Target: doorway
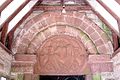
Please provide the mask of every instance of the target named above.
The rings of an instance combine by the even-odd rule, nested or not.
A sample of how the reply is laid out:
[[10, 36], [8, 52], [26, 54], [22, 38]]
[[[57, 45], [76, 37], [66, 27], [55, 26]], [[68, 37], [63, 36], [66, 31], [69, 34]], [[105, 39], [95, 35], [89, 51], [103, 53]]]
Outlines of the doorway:
[[40, 76], [40, 80], [85, 80], [85, 75], [76, 76], [72, 75], [68, 76], [51, 76], [45, 75], [47, 76]]

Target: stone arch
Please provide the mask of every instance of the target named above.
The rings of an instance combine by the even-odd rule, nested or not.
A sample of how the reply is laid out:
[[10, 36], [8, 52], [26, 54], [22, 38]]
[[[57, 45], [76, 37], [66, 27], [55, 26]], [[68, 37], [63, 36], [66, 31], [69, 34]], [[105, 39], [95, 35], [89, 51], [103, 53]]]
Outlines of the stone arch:
[[[74, 12], [70, 12], [69, 14], [69, 12], [65, 14], [63, 14], [59, 12], [46, 12], [42, 14], [37, 16], [32, 19], [26, 24], [25, 25], [24, 27], [19, 34], [19, 36], [17, 36], [12, 46], [12, 51], [15, 53], [19, 53], [18, 49], [21, 53], [21, 50], [25, 52], [22, 53], [25, 53], [26, 47], [27, 46], [31, 43], [32, 39], [36, 36], [36, 34], [42, 31], [43, 31], [53, 25], [60, 25], [58, 24], [65, 25], [69, 25], [78, 29], [85, 33], [93, 43], [97, 49], [98, 53], [111, 54], [113, 51], [112, 43], [111, 42], [109, 38], [108, 40], [108, 37], [95, 23], [86, 18], [84, 13]], [[42, 39], [46, 38], [44, 37], [42, 38], [40, 39]]]
[[[90, 38], [84, 33], [80, 30], [78, 29], [76, 29], [68, 25], [55, 25], [51, 26], [48, 26], [50, 27], [42, 31], [37, 33], [36, 35], [38, 38], [33, 37], [35, 38], [33, 39], [32, 40], [27, 49], [28, 49], [27, 52], [28, 53], [38, 53], [34, 50], [37, 50], [41, 45], [44, 41], [53, 36], [54, 36], [58, 35], [56, 36], [65, 35], [70, 36], [75, 38], [82, 42], [82, 43], [88, 52], [89, 53], [95, 54], [98, 53], [96, 48], [94, 44]], [[42, 38], [44, 39], [41, 39]]]

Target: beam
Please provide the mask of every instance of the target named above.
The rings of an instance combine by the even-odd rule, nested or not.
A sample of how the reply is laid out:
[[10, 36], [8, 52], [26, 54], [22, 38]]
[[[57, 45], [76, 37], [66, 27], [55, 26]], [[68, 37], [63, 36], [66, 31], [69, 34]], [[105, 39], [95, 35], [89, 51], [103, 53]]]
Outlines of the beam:
[[120, 48], [119, 48], [113, 53], [112, 58], [119, 53], [120, 53]]
[[[17, 9], [16, 7], [16, 3], [14, 1], [9, 5], [11, 6], [7, 6], [7, 8], [1, 12], [1, 19], [2, 23], [0, 25], [3, 26], [5, 24], [3, 23], [9, 22], [16, 16], [18, 12], [21, 12], [19, 11], [23, 9], [22, 8], [31, 0], [25, 0], [24, 2], [20, 2], [22, 3], [18, 5], [20, 6], [17, 6]], [[13, 5], [16, 9], [11, 11], [11, 13], [9, 13], [9, 9], [15, 9], [13, 7]], [[5, 14], [8, 13], [10, 14]], [[13, 8], [11, 8], [11, 7], [12, 7]], [[6, 16], [7, 16], [7, 17], [6, 18]], [[4, 17], [5, 17], [5, 18], [4, 19]]]
[[[120, 32], [120, 21], [118, 19], [117, 21], [119, 29]], [[119, 35], [120, 35], [120, 34], [119, 33]]]
[[[10, 17], [13, 16], [13, 15], [18, 8], [19, 10], [19, 7], [27, 0], [13, 0], [1, 13], [1, 20], [0, 25], [1, 27], [3, 23], [4, 25], [5, 21], [9, 20]], [[14, 7], [14, 8], [13, 9], [13, 7]]]
[[[39, 10], [46, 11], [53, 11], [58, 10], [58, 11], [63, 9], [63, 7], [58, 5], [54, 6], [56, 5], [39, 5], [41, 6], [36, 6], [32, 9], [35, 11]], [[66, 5], [65, 8], [66, 11], [73, 11], [86, 10], [91, 10], [91, 7], [86, 5], [80, 5], [82, 6], [76, 5]]]
[[18, 14], [10, 21], [7, 33], [8, 33], [13, 29], [15, 25], [17, 25], [18, 22], [31, 10], [35, 5], [38, 1], [39, 0], [31, 0]]
[[1, 37], [1, 41], [4, 45], [5, 43], [6, 35], [8, 28], [9, 22], [21, 11], [30, 0], [26, 0], [25, 2], [21, 4], [17, 10], [12, 14], [10, 16], [2, 25], [2, 30]]
[[7, 48], [11, 50], [11, 46], [13, 41], [14, 35], [14, 33], [16, 29], [17, 28], [27, 19], [32, 12], [34, 10], [31, 9], [21, 20], [17, 23], [11, 31], [7, 34], [7, 38], [8, 42], [7, 44]]
[[0, 13], [10, 4], [13, 0], [6, 0], [0, 7]]
[[16, 29], [17, 28], [21, 25], [23, 21], [25, 21], [28, 16], [32, 13], [34, 5], [39, 1], [37, 0], [33, 0], [35, 1], [31, 1], [16, 15], [18, 16], [14, 16], [16, 17], [10, 22], [8, 31], [7, 32], [8, 46], [9, 49], [11, 49], [11, 45], [13, 40], [14, 34], [14, 32]]
[[116, 2], [120, 4], [120, 0], [115, 0]]
[[0, 41], [0, 47], [10, 54], [13, 54], [9, 49], [4, 46], [6, 45], [3, 45]]
[[106, 10], [95, 0], [86, 0], [86, 2], [90, 5], [92, 9], [99, 18], [112, 30], [120, 37], [119, 32], [120, 34], [118, 24], [116, 19]]
[[1, 0], [0, 4], [0, 8], [1, 7], [7, 0]]
[[114, 51], [116, 51], [118, 49], [119, 45], [119, 44], [118, 41], [119, 43], [118, 39], [119, 39], [117, 35], [113, 32], [112, 31], [112, 35], [113, 43]]
[[[119, 13], [115, 12], [111, 9], [109, 9], [111, 8], [106, 5], [107, 3], [106, 4], [101, 0], [97, 0], [109, 13], [118, 21], [120, 21], [120, 11]], [[114, 5], [114, 4], [113, 3], [113, 5]], [[117, 8], [117, 5], [116, 6]], [[119, 4], [119, 6], [120, 6], [120, 5]]]

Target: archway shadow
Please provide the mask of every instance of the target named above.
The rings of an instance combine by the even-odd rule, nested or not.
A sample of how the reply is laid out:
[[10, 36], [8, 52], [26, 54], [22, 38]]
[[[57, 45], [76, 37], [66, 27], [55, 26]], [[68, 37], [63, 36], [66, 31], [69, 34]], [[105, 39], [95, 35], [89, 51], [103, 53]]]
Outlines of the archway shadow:
[[45, 76], [41, 75], [40, 76], [40, 80], [85, 80], [85, 75], [79, 75], [75, 76], [73, 75], [61, 76], [56, 75], [55, 77], [55, 75], [53, 76], [43, 75]]

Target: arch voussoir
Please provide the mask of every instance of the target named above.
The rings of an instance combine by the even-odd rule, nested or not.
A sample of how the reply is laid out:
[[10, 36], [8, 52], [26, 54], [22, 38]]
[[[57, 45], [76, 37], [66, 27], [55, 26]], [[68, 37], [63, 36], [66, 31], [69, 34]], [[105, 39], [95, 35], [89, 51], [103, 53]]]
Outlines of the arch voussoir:
[[[19, 41], [15, 41], [13, 44], [14, 49], [16, 48], [16, 52], [17, 51], [19, 47], [23, 45], [28, 45], [25, 47], [29, 50], [28, 51], [34, 46], [35, 48], [34, 42], [32, 43], [38, 36], [41, 38], [37, 40], [43, 39], [43, 41], [47, 39], [51, 36], [56, 35], [60, 35], [60, 34], [64, 35], [68, 35], [81, 38], [80, 40], [83, 40], [84, 46], [86, 46], [87, 50], [92, 53], [92, 52], [101, 53], [111, 54], [112, 48], [112, 44], [110, 40], [108, 39], [106, 34], [94, 23], [88, 19], [86, 18], [84, 13], [75, 12], [66, 14], [62, 14], [58, 12], [54, 13], [50, 12], [46, 12], [46, 13], [39, 15], [35, 17], [28, 22], [23, 29], [24, 31], [24, 33], [20, 32], [22, 33], [18, 34], [22, 36], [20, 38], [18, 35], [17, 39], [21, 40]], [[75, 29], [75, 28], [82, 31], [85, 34], [83, 37], [82, 34], [78, 34]], [[29, 45], [34, 45], [30, 48], [29, 49]], [[73, 28], [68, 27], [67, 25], [71, 26]], [[85, 37], [84, 37], [86, 34], [87, 38]], [[54, 24], [54, 27], [50, 27], [53, 26]], [[28, 42], [25, 41], [28, 40]], [[86, 43], [85, 41], [86, 39]], [[14, 47], [15, 45], [16, 47]], [[31, 52], [33, 52], [32, 50]], [[77, 17], [78, 16], [80, 17]], [[36, 23], [33, 23], [34, 22]], [[60, 25], [62, 26], [59, 26]], [[20, 44], [21, 43], [23, 44]], [[111, 46], [108, 46], [109, 45]]]

